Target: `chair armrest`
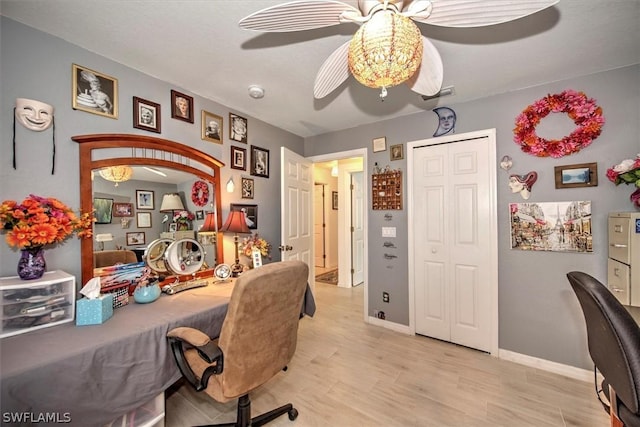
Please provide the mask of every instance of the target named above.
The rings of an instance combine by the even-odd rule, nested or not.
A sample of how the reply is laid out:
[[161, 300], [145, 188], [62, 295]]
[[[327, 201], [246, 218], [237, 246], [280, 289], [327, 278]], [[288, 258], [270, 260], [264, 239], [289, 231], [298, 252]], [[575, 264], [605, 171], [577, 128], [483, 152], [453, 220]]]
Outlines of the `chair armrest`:
[[[178, 327], [168, 332], [167, 337], [177, 364], [181, 372], [188, 382], [192, 384], [196, 391], [203, 391], [207, 387], [209, 376], [220, 374], [223, 370], [223, 365], [224, 356], [221, 349], [205, 334], [197, 329], [185, 327]], [[189, 365], [185, 357], [183, 343], [185, 342], [194, 348], [201, 358], [212, 365], [204, 370], [200, 379], [198, 378]]]

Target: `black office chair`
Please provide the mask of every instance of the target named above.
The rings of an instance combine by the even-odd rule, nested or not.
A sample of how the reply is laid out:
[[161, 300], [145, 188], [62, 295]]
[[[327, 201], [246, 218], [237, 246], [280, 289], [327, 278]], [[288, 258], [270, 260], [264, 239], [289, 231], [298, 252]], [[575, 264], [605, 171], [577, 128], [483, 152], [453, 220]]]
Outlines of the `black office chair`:
[[308, 277], [308, 266], [300, 261], [285, 261], [269, 264], [246, 272], [235, 282], [227, 313], [218, 339], [212, 339], [197, 329], [182, 327], [171, 330], [167, 335], [178, 366], [186, 380], [198, 391], [204, 391], [215, 400], [222, 403], [239, 398], [236, 423], [219, 424], [219, 426], [260, 426], [286, 413], [292, 421], [299, 413], [290, 403], [251, 419], [250, 392], [265, 383], [280, 371], [285, 370], [296, 349], [298, 325]]
[[[640, 327], [626, 309], [604, 285], [594, 278], [584, 272], [569, 272], [567, 277], [580, 303], [586, 322], [589, 353], [595, 365], [594, 372], [599, 370], [604, 378], [600, 390], [596, 382], [596, 393], [606, 411], [611, 414], [611, 426], [621, 426], [640, 427]], [[603, 401], [600, 393], [604, 393], [609, 403]]]

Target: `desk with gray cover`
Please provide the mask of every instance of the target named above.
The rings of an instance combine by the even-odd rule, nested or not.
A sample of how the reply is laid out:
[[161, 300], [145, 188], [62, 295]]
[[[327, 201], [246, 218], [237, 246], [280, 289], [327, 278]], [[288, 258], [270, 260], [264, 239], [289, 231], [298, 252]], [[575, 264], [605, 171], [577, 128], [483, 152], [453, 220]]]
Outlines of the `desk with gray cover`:
[[113, 317], [101, 325], [77, 326], [71, 323], [2, 339], [0, 349], [1, 413], [31, 412], [36, 415], [46, 413], [70, 414], [71, 425], [86, 426], [103, 425], [151, 400], [181, 377], [165, 338], [167, 331], [179, 326], [190, 326], [201, 330], [211, 336], [218, 336], [227, 309], [227, 305], [233, 286], [231, 282], [189, 290], [172, 296], [163, 295], [152, 304], [137, 304], [132, 301], [129, 305], [115, 310]]

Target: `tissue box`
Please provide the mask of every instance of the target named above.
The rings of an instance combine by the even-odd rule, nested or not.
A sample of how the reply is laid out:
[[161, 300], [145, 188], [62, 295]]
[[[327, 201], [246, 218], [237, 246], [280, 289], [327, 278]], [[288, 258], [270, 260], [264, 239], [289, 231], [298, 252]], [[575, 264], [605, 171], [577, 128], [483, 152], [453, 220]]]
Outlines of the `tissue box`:
[[76, 326], [102, 324], [113, 315], [113, 296], [110, 294], [103, 294], [95, 299], [82, 298], [76, 301]]

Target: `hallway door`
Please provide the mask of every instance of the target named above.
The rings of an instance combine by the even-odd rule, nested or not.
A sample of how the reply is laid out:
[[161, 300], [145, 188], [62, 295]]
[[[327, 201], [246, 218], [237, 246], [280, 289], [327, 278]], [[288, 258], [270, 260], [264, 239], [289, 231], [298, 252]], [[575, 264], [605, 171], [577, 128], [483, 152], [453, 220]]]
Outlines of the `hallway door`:
[[364, 226], [363, 222], [364, 214], [364, 176], [363, 172], [353, 172], [351, 175], [351, 228], [352, 263], [352, 278], [351, 285], [356, 286], [362, 284], [364, 280]]
[[315, 266], [321, 268], [326, 268], [326, 242], [325, 197], [325, 184], [317, 183], [314, 186], [314, 200], [313, 204], [314, 214], [314, 250]]
[[492, 318], [493, 310], [497, 310], [497, 292], [492, 292], [497, 285], [497, 248], [496, 228], [497, 220], [495, 210], [495, 139], [485, 134], [475, 138], [458, 135], [459, 139], [446, 143], [418, 146], [413, 149], [412, 197], [413, 201], [412, 224], [414, 228], [413, 259], [415, 294], [415, 332], [421, 334], [485, 351], [492, 351], [493, 327]]

